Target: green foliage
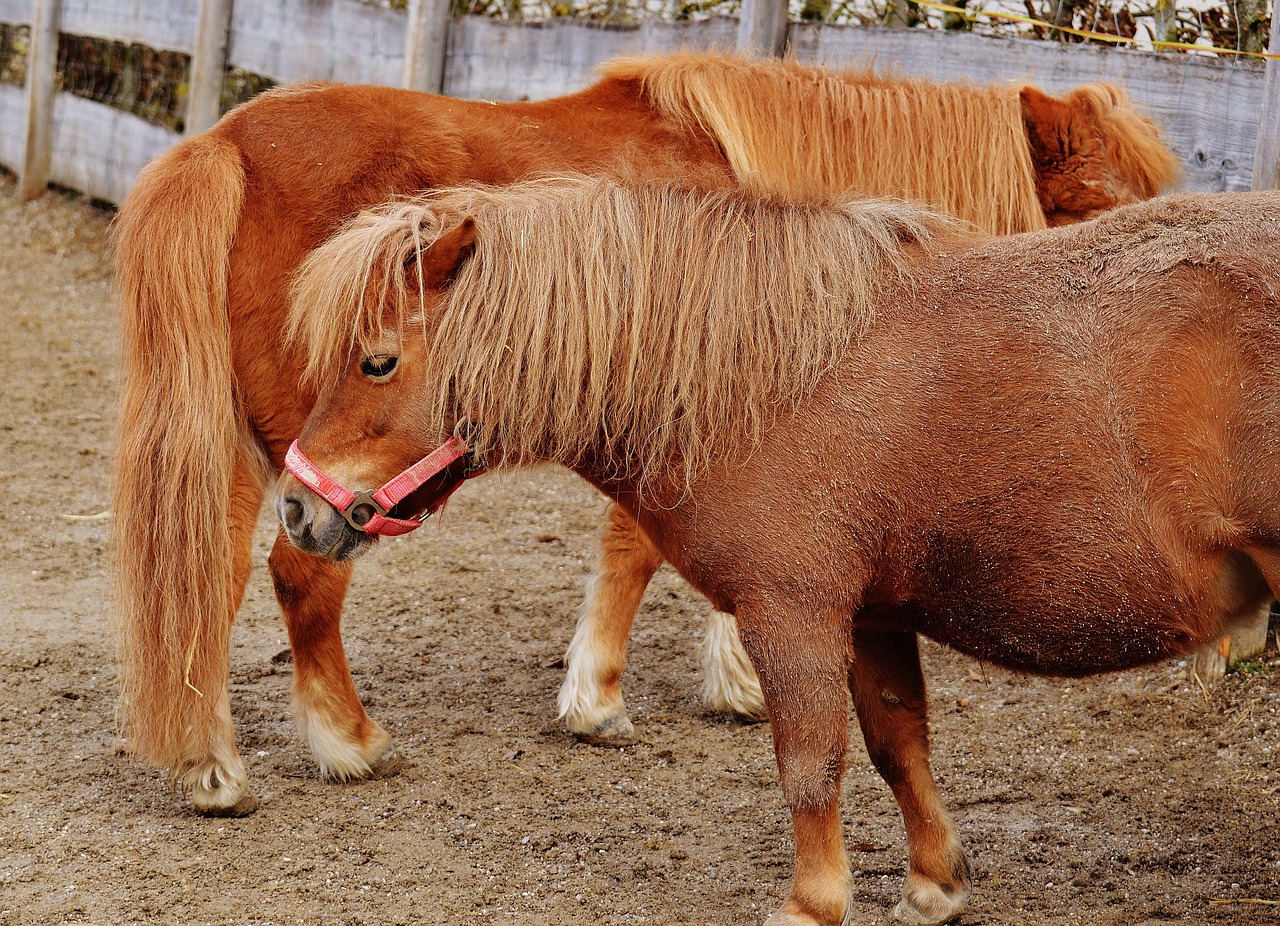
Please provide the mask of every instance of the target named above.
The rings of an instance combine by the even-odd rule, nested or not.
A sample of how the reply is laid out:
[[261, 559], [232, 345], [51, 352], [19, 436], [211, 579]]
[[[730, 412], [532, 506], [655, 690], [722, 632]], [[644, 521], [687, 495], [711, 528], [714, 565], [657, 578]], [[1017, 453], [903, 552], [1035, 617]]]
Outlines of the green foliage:
[[1229, 666], [1229, 672], [1245, 678], [1262, 677], [1270, 674], [1275, 668], [1271, 661], [1262, 657], [1238, 661]]

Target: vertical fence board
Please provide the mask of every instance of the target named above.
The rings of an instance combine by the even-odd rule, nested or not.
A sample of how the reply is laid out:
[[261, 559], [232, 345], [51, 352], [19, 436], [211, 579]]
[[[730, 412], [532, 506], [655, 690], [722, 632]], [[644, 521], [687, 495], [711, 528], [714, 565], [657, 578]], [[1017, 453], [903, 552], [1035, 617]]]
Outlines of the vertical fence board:
[[22, 200], [33, 199], [42, 194], [49, 181], [52, 153], [55, 86], [61, 1], [57, 0], [37, 0], [33, 3], [26, 87], [27, 106], [23, 157], [20, 172], [19, 195]]
[[[1280, 60], [1267, 59], [1264, 85], [1261, 105], [1259, 131], [1254, 155], [1253, 190], [1277, 189], [1280, 170]], [[1280, 54], [1280, 18], [1273, 9], [1269, 47], [1270, 54]]]
[[409, 0], [401, 87], [439, 94], [443, 89], [449, 29], [452, 17], [450, 0]]
[[189, 135], [201, 132], [213, 126], [221, 116], [221, 100], [227, 57], [233, 0], [201, 0], [198, 14], [192, 61], [185, 131]]
[[785, 51], [788, 26], [788, 0], [743, 0], [735, 49], [741, 54], [755, 56], [779, 56]]

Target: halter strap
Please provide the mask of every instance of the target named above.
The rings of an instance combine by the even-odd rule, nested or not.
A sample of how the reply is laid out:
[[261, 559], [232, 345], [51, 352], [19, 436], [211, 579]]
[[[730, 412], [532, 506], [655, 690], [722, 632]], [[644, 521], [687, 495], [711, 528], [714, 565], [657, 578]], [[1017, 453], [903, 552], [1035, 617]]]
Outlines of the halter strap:
[[398, 536], [416, 529], [432, 514], [467, 480], [483, 473], [487, 467], [479, 460], [468, 460], [467, 465], [421, 515], [413, 519], [402, 519], [389, 516], [390, 509], [468, 453], [467, 442], [455, 434], [435, 450], [375, 490], [349, 490], [324, 472], [305, 455], [295, 439], [286, 454], [285, 468], [338, 511], [353, 528], [366, 533], [383, 536]]

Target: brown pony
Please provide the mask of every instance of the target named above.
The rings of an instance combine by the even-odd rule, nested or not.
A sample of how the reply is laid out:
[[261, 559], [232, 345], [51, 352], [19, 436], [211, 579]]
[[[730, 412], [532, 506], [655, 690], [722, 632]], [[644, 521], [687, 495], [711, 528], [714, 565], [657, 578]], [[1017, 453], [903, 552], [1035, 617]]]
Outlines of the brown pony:
[[[379, 485], [466, 423], [471, 453], [509, 463], [552, 461], [569, 466], [620, 504], [686, 580], [736, 620], [768, 705], [782, 786], [793, 813], [796, 865], [790, 897], [769, 924], [844, 923], [851, 883], [838, 810], [851, 696], [871, 758], [899, 801], [908, 838], [908, 873], [897, 916], [909, 923], [942, 923], [962, 910], [970, 885], [965, 855], [929, 771], [925, 690], [916, 633], [1015, 670], [1071, 676], [1110, 671], [1187, 652], [1253, 613], [1280, 589], [1280, 454], [1273, 439], [1280, 394], [1280, 193], [1171, 197], [1117, 210], [1087, 224], [977, 242], [954, 238], [952, 223], [911, 205], [880, 202], [788, 203], [739, 191], [697, 192], [566, 179], [497, 190], [453, 190], [365, 214], [307, 259], [298, 279], [292, 327], [322, 388], [298, 446], [316, 465], [346, 487]], [[291, 473], [278, 485], [277, 509], [295, 545], [346, 560], [371, 543]]]
[[[228, 693], [229, 633], [250, 566], [250, 540], [265, 489], [312, 405], [315, 392], [300, 380], [301, 356], [281, 343], [290, 274], [351, 214], [392, 197], [471, 180], [501, 185], [546, 172], [637, 173], [719, 189], [741, 181], [762, 189], [855, 189], [919, 196], [997, 233], [1034, 228], [1154, 194], [1177, 169], [1150, 122], [1133, 113], [1118, 90], [1093, 84], [1057, 100], [1029, 88], [977, 88], [834, 74], [784, 63], [684, 55], [613, 63], [599, 83], [577, 94], [540, 103], [488, 104], [375, 87], [313, 85], [267, 93], [231, 113], [211, 130], [177, 146], [144, 170], [117, 218], [117, 280], [123, 338], [123, 387], [115, 464], [113, 540], [121, 618], [125, 716], [132, 749], [172, 772], [204, 813], [245, 812], [253, 807], [235, 745]], [[340, 779], [368, 776], [390, 749], [390, 738], [364, 711], [350, 676], [340, 635], [340, 613], [351, 568], [311, 559], [278, 540], [268, 562], [295, 661], [294, 713], [325, 775]], [[632, 732], [618, 685], [632, 617], [661, 556], [620, 509], [609, 518], [599, 576], [570, 648], [560, 711], [575, 734], [625, 740]], [[710, 639], [709, 702], [747, 714], [760, 712], [760, 697], [729, 618], [716, 614]]]

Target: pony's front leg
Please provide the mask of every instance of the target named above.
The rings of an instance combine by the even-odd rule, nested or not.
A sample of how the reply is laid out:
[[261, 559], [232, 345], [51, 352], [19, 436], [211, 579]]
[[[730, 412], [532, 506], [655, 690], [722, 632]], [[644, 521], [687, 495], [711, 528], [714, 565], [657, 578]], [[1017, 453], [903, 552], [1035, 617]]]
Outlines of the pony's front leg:
[[795, 841], [795, 871], [790, 894], [784, 906], [766, 921], [766, 926], [837, 926], [846, 922], [850, 906], [851, 878], [841, 830], [839, 802], [848, 738], [848, 694], [846, 684], [850, 653], [847, 623], [838, 614], [802, 615], [790, 610], [756, 607], [738, 610], [740, 635], [759, 677], [769, 714], [781, 784], [792, 813]]
[[927, 701], [916, 634], [904, 632], [874, 632], [860, 629], [854, 633], [854, 661], [849, 673], [849, 685], [870, 758], [892, 791], [902, 811], [908, 844], [909, 866], [902, 899], [893, 912], [896, 919], [914, 926], [944, 923], [961, 913], [969, 893], [969, 868], [952, 821], [940, 801], [928, 762]]
[[395, 767], [390, 736], [368, 716], [354, 687], [340, 633], [341, 610], [353, 567], [348, 563], [336, 563], [306, 554], [293, 547], [282, 530], [269, 557], [269, 567], [276, 596], [284, 615], [294, 662], [293, 713], [300, 732], [307, 740], [324, 776], [341, 781], [391, 773]]

